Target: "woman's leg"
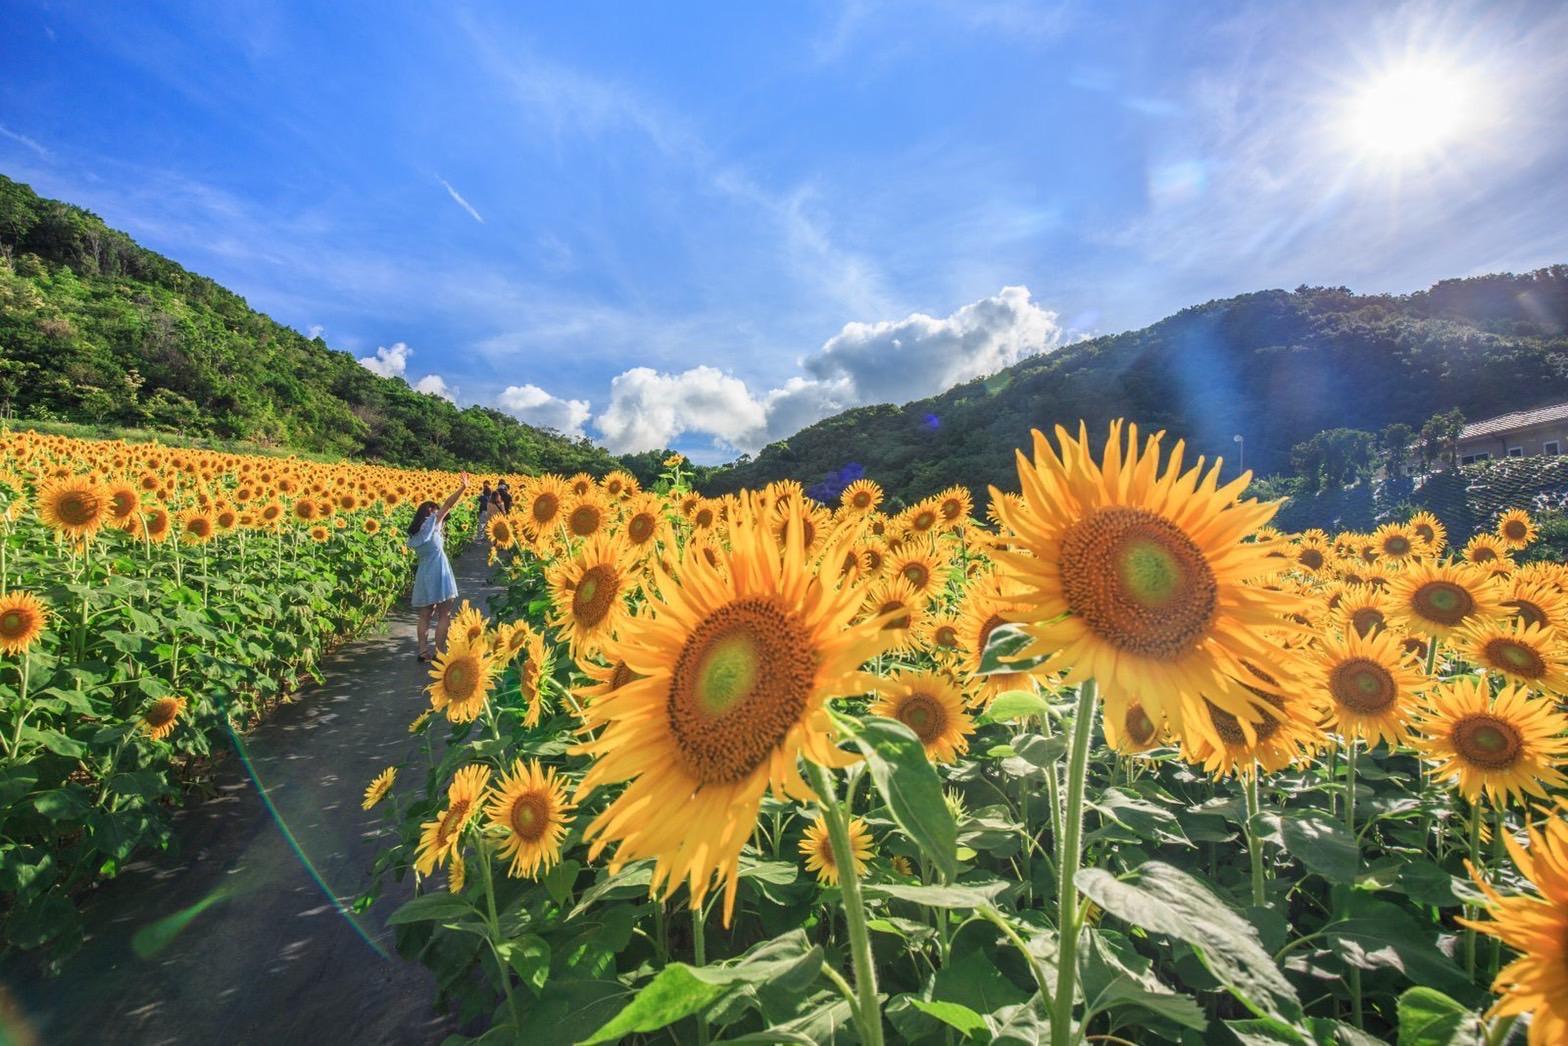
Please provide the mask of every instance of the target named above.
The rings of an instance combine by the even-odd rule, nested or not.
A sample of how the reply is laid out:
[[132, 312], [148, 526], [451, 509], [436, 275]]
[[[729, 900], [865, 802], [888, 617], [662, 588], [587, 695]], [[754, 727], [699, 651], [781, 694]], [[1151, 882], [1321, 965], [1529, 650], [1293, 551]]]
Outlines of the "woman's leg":
[[433, 606], [422, 606], [417, 609], [416, 639], [418, 653], [421, 657], [428, 653], [427, 635], [431, 621]]
[[453, 604], [454, 600], [448, 600], [436, 605], [436, 641], [438, 649], [445, 650], [447, 643], [447, 638]]

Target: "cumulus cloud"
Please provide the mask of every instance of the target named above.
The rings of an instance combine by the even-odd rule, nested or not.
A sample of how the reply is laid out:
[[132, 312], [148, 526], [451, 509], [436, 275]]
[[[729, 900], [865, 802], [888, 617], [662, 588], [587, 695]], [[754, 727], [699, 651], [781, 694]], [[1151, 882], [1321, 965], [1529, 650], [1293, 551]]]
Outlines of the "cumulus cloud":
[[444, 399], [456, 403], [457, 388], [449, 385], [439, 374], [428, 374], [412, 384], [415, 391]]
[[499, 407], [527, 424], [551, 429], [575, 438], [585, 435], [583, 427], [590, 417], [591, 405], [587, 400], [562, 399], [533, 384], [509, 386], [497, 397]]
[[915, 312], [900, 321], [850, 322], [817, 352], [804, 360], [805, 369], [819, 381], [848, 381], [860, 403], [901, 403], [930, 396], [960, 383], [1003, 369], [1026, 357], [1045, 352], [1061, 344], [1062, 331], [1057, 314], [1034, 303], [1026, 286], [1009, 286], [993, 296], [963, 306], [943, 319]]
[[594, 420], [610, 449], [617, 454], [666, 447], [684, 433], [708, 433], [719, 446], [751, 453], [837, 412], [868, 403], [902, 403], [930, 396], [962, 382], [1000, 370], [1028, 356], [1048, 352], [1062, 344], [1064, 334], [1056, 313], [1034, 303], [1026, 287], [1014, 286], [960, 308], [944, 319], [916, 313], [898, 321], [852, 322], [802, 362], [806, 375], [791, 377], [781, 386], [755, 396], [741, 380], [706, 365], [673, 375], [642, 367], [627, 371], [612, 381], [610, 407]]
[[306, 336], [311, 339], [316, 339], [322, 337], [326, 328], [321, 324], [313, 324], [307, 329]]
[[743, 381], [712, 367], [701, 366], [676, 374], [663, 374], [645, 366], [628, 370], [611, 381], [610, 406], [594, 420], [607, 446], [614, 454], [666, 447], [685, 432], [707, 433], [727, 446], [740, 447], [754, 444], [757, 434], [766, 428], [766, 407], [751, 395]]
[[382, 377], [405, 377], [408, 359], [414, 352], [406, 343], [398, 342], [390, 347], [378, 347], [373, 356], [358, 358], [358, 362], [368, 370]]

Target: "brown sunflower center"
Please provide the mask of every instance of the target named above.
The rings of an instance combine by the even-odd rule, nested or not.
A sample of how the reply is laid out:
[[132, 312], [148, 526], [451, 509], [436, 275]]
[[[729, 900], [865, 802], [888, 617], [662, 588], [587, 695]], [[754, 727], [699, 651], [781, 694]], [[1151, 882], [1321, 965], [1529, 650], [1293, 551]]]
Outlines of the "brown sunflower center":
[[943, 501], [940, 506], [940, 512], [943, 519], [949, 522], [956, 521], [962, 513], [962, 502], [956, 498], [948, 498]]
[[1324, 564], [1325, 558], [1321, 550], [1314, 548], [1304, 548], [1297, 554], [1298, 561], [1304, 566], [1312, 570], [1319, 570]]
[[1498, 671], [1532, 679], [1539, 679], [1546, 674], [1547, 666], [1540, 652], [1531, 645], [1506, 637], [1494, 637], [1486, 642], [1482, 651], [1483, 657], [1490, 666]]
[[910, 728], [924, 744], [930, 744], [942, 735], [947, 725], [947, 714], [943, 705], [931, 695], [919, 692], [906, 695], [897, 707], [896, 718]]
[[31, 627], [31, 617], [19, 609], [10, 609], [0, 616], [0, 636], [10, 638], [27, 634]]
[[1429, 523], [1417, 523], [1412, 525], [1415, 532], [1424, 542], [1430, 543], [1434, 541], [1436, 536], [1435, 530]]
[[1494, 716], [1482, 713], [1468, 716], [1453, 725], [1450, 738], [1457, 755], [1468, 763], [1489, 770], [1500, 770], [1508, 768], [1519, 758], [1522, 750], [1522, 736], [1513, 724]]
[[901, 600], [893, 599], [882, 603], [878, 608], [875, 616], [880, 617], [899, 611], [904, 611], [888, 619], [882, 626], [883, 631], [898, 631], [910, 629], [912, 622], [912, 616], [906, 603]]
[[1126, 652], [1170, 662], [1188, 653], [1209, 631], [1217, 610], [1218, 594], [1216, 579], [1201, 549], [1175, 524], [1142, 508], [1105, 508], [1073, 524], [1064, 537], [1060, 559], [1063, 591], [1069, 608], [1100, 638]]
[[1471, 558], [1473, 562], [1480, 563], [1495, 561], [1498, 557], [1494, 549], [1489, 546], [1482, 545], [1475, 548], [1472, 553]]
[[455, 799], [444, 815], [438, 827], [436, 844], [438, 848], [443, 848], [449, 843], [465, 822], [472, 802], [467, 798]]
[[1411, 609], [1422, 618], [1445, 627], [1457, 626], [1473, 613], [1475, 606], [1475, 599], [1466, 588], [1453, 582], [1444, 580], [1433, 580], [1420, 585], [1412, 595], [1410, 601]]
[[119, 490], [112, 494], [110, 500], [110, 508], [113, 515], [118, 519], [125, 519], [137, 508], [137, 500], [134, 492], [127, 490]]
[[911, 521], [912, 529], [918, 532], [922, 532], [928, 530], [938, 522], [938, 515], [930, 509], [923, 509], [915, 514]]
[[597, 626], [608, 616], [619, 593], [620, 577], [613, 567], [605, 564], [597, 564], [585, 571], [573, 595], [572, 605], [573, 617], [580, 625], [590, 628]]
[[173, 721], [177, 714], [180, 705], [176, 698], [159, 698], [151, 707], [146, 714], [145, 719], [149, 726], [156, 728], [162, 727]]
[[1502, 528], [1503, 536], [1512, 541], [1524, 541], [1528, 534], [1528, 527], [1521, 521], [1514, 518], [1505, 522]]
[[1384, 540], [1383, 551], [1387, 554], [1398, 557], [1408, 555], [1412, 549], [1411, 542], [1402, 535], [1391, 535]]
[[101, 509], [99, 499], [91, 491], [68, 491], [60, 498], [55, 507], [55, 512], [64, 523], [70, 526], [83, 526], [90, 525], [98, 519]]
[[708, 508], [702, 508], [697, 511], [693, 518], [693, 522], [697, 527], [706, 529], [711, 527], [714, 522], [714, 514], [712, 509]]
[[1131, 704], [1126, 711], [1123, 724], [1127, 737], [1137, 746], [1146, 746], [1155, 739], [1157, 727], [1141, 704]]
[[1548, 622], [1547, 614], [1540, 606], [1530, 601], [1522, 599], [1506, 600], [1504, 604], [1508, 608], [1528, 626], [1545, 626]]
[[639, 512], [631, 518], [627, 525], [626, 532], [629, 539], [633, 544], [643, 544], [651, 539], [655, 531], [655, 518], [650, 512]]
[[1365, 637], [1376, 631], [1381, 630], [1385, 624], [1385, 617], [1382, 611], [1374, 607], [1360, 607], [1353, 611], [1351, 615], [1352, 625], [1361, 636]]
[[688, 769], [703, 784], [741, 781], [762, 765], [802, 716], [815, 681], [818, 655], [810, 635], [794, 615], [769, 598], [739, 599], [710, 613], [693, 631], [682, 648], [673, 670], [666, 705], [668, 722]]
[[460, 702], [468, 700], [477, 692], [479, 683], [479, 669], [476, 659], [471, 655], [464, 654], [453, 659], [446, 665], [442, 675], [443, 688], [451, 701]]
[[510, 809], [509, 818], [510, 825], [514, 833], [519, 839], [529, 843], [535, 842], [545, 834], [550, 824], [550, 809], [546, 797], [536, 792], [526, 792], [517, 796]]
[[948, 624], [944, 624], [937, 627], [932, 634], [932, 642], [936, 647], [946, 649], [956, 649], [959, 644], [958, 632], [955, 626]]
[[556, 516], [560, 507], [559, 497], [552, 493], [541, 493], [533, 501], [531, 507], [532, 516], [535, 522], [542, 524], [551, 522]]
[[585, 504], [580, 505], [571, 512], [568, 521], [568, 527], [572, 534], [579, 536], [590, 536], [598, 530], [601, 520], [601, 513], [597, 506]]
[[864, 490], [859, 490], [854, 493], [851, 498], [850, 503], [852, 507], [859, 510], [863, 510], [870, 507], [872, 499], [871, 492]]
[[1388, 710], [1397, 700], [1397, 685], [1388, 669], [1376, 661], [1362, 657], [1352, 657], [1333, 667], [1329, 677], [1329, 689], [1336, 703], [1354, 714], [1372, 716]]
[[904, 565], [899, 573], [910, 582], [916, 589], [924, 589], [932, 577], [930, 568], [922, 562], [911, 562]]
[[614, 692], [640, 677], [623, 661], [617, 661], [612, 671], [609, 683], [609, 689]]

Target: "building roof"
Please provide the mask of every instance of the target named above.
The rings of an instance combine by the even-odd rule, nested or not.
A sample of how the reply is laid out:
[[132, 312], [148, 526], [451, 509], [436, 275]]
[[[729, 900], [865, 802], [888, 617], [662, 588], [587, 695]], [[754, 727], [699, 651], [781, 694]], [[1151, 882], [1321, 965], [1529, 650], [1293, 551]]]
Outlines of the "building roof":
[[1467, 424], [1463, 428], [1460, 438], [1467, 439], [1499, 434], [1535, 425], [1568, 419], [1568, 402], [1534, 409], [1509, 413]]

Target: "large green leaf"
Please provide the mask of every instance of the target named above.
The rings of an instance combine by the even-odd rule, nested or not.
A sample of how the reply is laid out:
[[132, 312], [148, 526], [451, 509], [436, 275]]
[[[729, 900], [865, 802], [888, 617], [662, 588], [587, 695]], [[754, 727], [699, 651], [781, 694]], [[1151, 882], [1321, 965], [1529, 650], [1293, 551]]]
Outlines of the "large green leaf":
[[1426, 987], [1412, 987], [1401, 994], [1397, 1002], [1398, 1028], [1397, 1046], [1472, 1046], [1482, 1041], [1484, 1029], [1480, 1018], [1457, 1001], [1437, 990]]
[[1199, 880], [1163, 862], [1149, 862], [1139, 867], [1133, 879], [1123, 882], [1101, 868], [1080, 870], [1076, 882], [1081, 890], [1104, 909], [1133, 926], [1175, 937], [1193, 947], [1207, 968], [1233, 996], [1256, 1013], [1290, 1022], [1300, 1020], [1301, 1008], [1298, 997], [1259, 940], [1256, 929]]
[[401, 925], [429, 921], [451, 921], [479, 915], [471, 905], [459, 896], [448, 893], [432, 893], [414, 898], [395, 911], [387, 920], [388, 925]]
[[1291, 810], [1280, 816], [1280, 831], [1285, 849], [1308, 869], [1335, 883], [1352, 883], [1362, 868], [1360, 853], [1355, 841], [1342, 823], [1319, 812]]
[[982, 654], [980, 669], [974, 674], [982, 676], [1023, 672], [1037, 667], [1045, 661], [1049, 655], [1043, 654], [1026, 658], [1019, 656], [1034, 640], [1019, 624], [1007, 623], [995, 627], [990, 634]]
[[938, 1000], [927, 1000], [909, 996], [909, 1003], [915, 1008], [956, 1030], [967, 1038], [974, 1038], [984, 1042], [990, 1039], [988, 1027], [984, 1017], [962, 1004]]
[[1322, 931], [1331, 952], [1342, 961], [1364, 969], [1390, 968], [1400, 972], [1413, 983], [1442, 989], [1465, 999], [1479, 999], [1481, 994], [1461, 969], [1437, 947], [1432, 927], [1420, 923], [1405, 909], [1387, 902], [1358, 898], [1350, 918], [1329, 923]]
[[917, 736], [903, 723], [890, 718], [869, 717], [858, 724], [852, 736], [855, 743], [865, 757], [873, 782], [894, 818], [947, 881], [957, 876], [956, 826], [942, 794], [941, 783]]
[[980, 719], [981, 723], [1011, 722], [1031, 717], [1043, 717], [1049, 712], [1049, 705], [1043, 695], [1029, 690], [1009, 690], [998, 695], [989, 703]]
[[982, 884], [923, 885], [888, 883], [867, 883], [863, 889], [867, 896], [883, 896], [911, 902], [932, 908], [970, 910], [993, 905], [1013, 884], [998, 880]]

